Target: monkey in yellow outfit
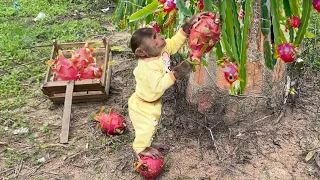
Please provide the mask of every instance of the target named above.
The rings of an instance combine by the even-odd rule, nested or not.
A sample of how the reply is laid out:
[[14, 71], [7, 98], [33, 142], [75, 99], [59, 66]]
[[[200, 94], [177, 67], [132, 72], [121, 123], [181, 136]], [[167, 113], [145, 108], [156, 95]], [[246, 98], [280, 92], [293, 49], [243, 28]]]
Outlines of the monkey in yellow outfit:
[[141, 28], [134, 32], [131, 39], [130, 44], [133, 52], [138, 59], [138, 64], [133, 72], [136, 82], [136, 87], [135, 91], [129, 99], [128, 103], [129, 115], [135, 131], [135, 138], [133, 144], [133, 148], [137, 155], [148, 156], [156, 159], [159, 158], [159, 153], [158, 149], [161, 148], [161, 144], [156, 144], [152, 143], [153, 136], [156, 132], [161, 113], [161, 97], [167, 89], [175, 83], [176, 79], [179, 79], [189, 73], [192, 67], [188, 62], [184, 61], [170, 71], [169, 69], [170, 63], [170, 55], [176, 53], [184, 43], [190, 32], [190, 28], [198, 21], [199, 16], [206, 13], [201, 13], [188, 20], [182, 27], [171, 39], [164, 40], [153, 28]]

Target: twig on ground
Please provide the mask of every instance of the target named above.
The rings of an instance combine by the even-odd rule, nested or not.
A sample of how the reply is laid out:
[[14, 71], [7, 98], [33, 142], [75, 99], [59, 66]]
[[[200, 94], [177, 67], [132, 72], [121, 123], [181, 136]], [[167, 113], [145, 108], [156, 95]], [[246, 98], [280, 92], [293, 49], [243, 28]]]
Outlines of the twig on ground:
[[280, 114], [278, 117], [275, 122], [275, 124], [278, 124], [283, 117], [284, 116], [284, 112], [282, 110]]
[[23, 164], [23, 159], [21, 159], [19, 166], [16, 172], [15, 173], [15, 178], [18, 178], [22, 168]]
[[271, 113], [270, 115], [268, 115], [255, 121], [254, 123], [256, 123], [264, 120], [265, 119], [266, 119], [273, 116]]
[[4, 170], [0, 172], [0, 175], [5, 173], [9, 171], [15, 170], [15, 168], [11, 168]]
[[34, 169], [26, 176], [27, 178], [25, 179], [27, 179], [34, 175], [34, 173], [37, 173], [35, 172], [41, 168], [39, 167], [41, 167], [45, 164], [41, 164]]

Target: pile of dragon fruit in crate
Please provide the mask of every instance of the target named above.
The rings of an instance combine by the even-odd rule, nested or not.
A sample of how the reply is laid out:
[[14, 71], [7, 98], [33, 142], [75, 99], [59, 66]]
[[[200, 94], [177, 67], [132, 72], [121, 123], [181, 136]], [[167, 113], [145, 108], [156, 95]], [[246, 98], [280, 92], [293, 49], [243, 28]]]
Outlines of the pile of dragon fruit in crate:
[[96, 59], [92, 56], [94, 49], [90, 47], [89, 46], [87, 42], [83, 47], [77, 50], [72, 52], [72, 56], [69, 59], [65, 57], [61, 51], [59, 51], [58, 59], [54, 60], [50, 60], [46, 63], [52, 67], [52, 71], [55, 75], [55, 80], [75, 80], [90, 79], [101, 78], [102, 74], [102, 69], [101, 67], [97, 67], [96, 63]]

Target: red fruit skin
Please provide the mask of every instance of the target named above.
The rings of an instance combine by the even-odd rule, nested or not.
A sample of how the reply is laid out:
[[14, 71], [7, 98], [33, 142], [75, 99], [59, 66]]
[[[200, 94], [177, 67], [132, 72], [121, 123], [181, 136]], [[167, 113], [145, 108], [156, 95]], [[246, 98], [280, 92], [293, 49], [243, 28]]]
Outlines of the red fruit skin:
[[169, 0], [165, 2], [164, 5], [164, 12], [168, 12], [166, 13], [170, 12], [176, 8], [176, 4], [172, 1], [174, 0]]
[[318, 12], [319, 14], [320, 12], [320, 0], [313, 0], [313, 6]]
[[66, 58], [62, 55], [60, 55], [57, 60], [54, 61], [55, 68], [52, 68], [52, 72], [55, 72], [56, 74], [55, 80], [78, 80], [79, 78], [79, 72], [75, 65], [75, 62], [70, 60]]
[[[199, 22], [193, 25], [190, 31], [189, 47], [191, 48], [191, 52], [190, 55], [191, 59], [201, 59], [203, 53], [209, 52], [212, 49], [216, 42], [220, 40], [220, 24], [217, 24], [213, 21], [215, 21], [215, 15], [211, 13], [207, 14], [209, 15], [203, 15], [199, 18]], [[207, 45], [206, 49], [202, 48], [206, 45]]]
[[287, 63], [289, 62], [293, 62], [294, 60], [294, 56], [296, 53], [296, 51], [294, 47], [289, 43], [283, 43], [278, 46], [278, 52], [277, 52], [279, 56], [283, 61]]
[[231, 84], [235, 81], [238, 80], [239, 73], [238, 70], [238, 65], [234, 62], [230, 62], [226, 60], [225, 61], [225, 62], [223, 66], [222, 65], [222, 70], [223, 68], [225, 78], [229, 84]]
[[203, 10], [204, 6], [204, 4], [203, 0], [199, 0], [198, 4], [198, 8], [199, 10]]
[[161, 29], [159, 25], [155, 24], [151, 26], [154, 28], [152, 29], [155, 29], [157, 33], [160, 33]]
[[90, 79], [101, 78], [102, 74], [102, 69], [97, 67], [93, 64], [90, 64], [90, 65], [80, 70], [80, 79]]
[[[157, 177], [162, 171], [163, 165], [164, 167], [164, 162], [163, 158], [155, 159], [154, 159], [150, 157], [145, 156], [141, 158], [139, 162], [139, 163], [143, 165], [141, 166], [137, 169], [141, 176], [142, 176], [147, 179], [153, 179]], [[162, 154], [159, 152], [161, 156], [162, 158]]]
[[79, 70], [83, 68], [88, 66], [89, 64], [94, 62], [94, 58], [92, 56], [93, 49], [91, 48], [86, 44], [85, 46], [81, 48], [74, 52], [72, 52], [72, 57], [70, 57], [76, 61], [76, 64], [79, 69]]
[[124, 132], [126, 125], [125, 127], [125, 122], [124, 118], [116, 113], [111, 111], [109, 114], [107, 114], [103, 113], [95, 117], [100, 123], [101, 124], [99, 124], [106, 133], [110, 135], [117, 135], [122, 133], [117, 132], [117, 128], [119, 132], [120, 131]]
[[298, 28], [300, 25], [300, 19], [296, 16], [292, 16], [291, 18], [287, 20], [288, 25], [292, 27], [293, 28]]

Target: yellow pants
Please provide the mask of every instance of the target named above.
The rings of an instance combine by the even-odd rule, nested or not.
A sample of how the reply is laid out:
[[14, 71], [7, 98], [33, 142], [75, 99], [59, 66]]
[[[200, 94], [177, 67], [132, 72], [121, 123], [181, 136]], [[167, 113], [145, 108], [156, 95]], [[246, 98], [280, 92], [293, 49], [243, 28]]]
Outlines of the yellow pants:
[[145, 148], [150, 147], [153, 137], [157, 129], [158, 123], [160, 118], [161, 110], [161, 101], [159, 100], [155, 102], [149, 103], [150, 102], [145, 102], [137, 97], [138, 96], [134, 93], [129, 99], [128, 103], [129, 113], [130, 118], [132, 123], [135, 130], [135, 138], [133, 144], [133, 150], [138, 154], [144, 150]]

